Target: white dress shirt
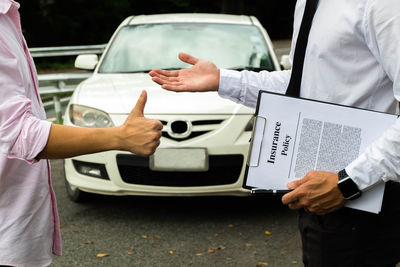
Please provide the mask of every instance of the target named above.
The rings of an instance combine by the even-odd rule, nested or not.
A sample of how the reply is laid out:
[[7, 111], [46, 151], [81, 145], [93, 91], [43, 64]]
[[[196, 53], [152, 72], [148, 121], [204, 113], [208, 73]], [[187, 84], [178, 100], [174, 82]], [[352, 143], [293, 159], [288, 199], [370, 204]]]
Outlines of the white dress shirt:
[[[400, 98], [400, 0], [320, 0], [310, 33], [305, 59], [300, 96], [306, 98], [335, 103], [384, 112], [395, 113], [397, 102]], [[400, 181], [400, 120], [397, 120], [384, 134], [365, 150], [359, 157], [346, 167], [346, 171], [358, 185], [361, 190], [365, 190], [383, 181], [393, 180]], [[284, 94], [289, 82], [291, 71], [262, 72], [258, 73], [246, 71], [239, 72], [221, 69], [219, 95], [254, 108], [256, 104], [259, 90], [265, 90]], [[290, 58], [293, 59], [294, 49], [304, 10], [306, 0], [298, 0], [295, 9], [293, 42]]]

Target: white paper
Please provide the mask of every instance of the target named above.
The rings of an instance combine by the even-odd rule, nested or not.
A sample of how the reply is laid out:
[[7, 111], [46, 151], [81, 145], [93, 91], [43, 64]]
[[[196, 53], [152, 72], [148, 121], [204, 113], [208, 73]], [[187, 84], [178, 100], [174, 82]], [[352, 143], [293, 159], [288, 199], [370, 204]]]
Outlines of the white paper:
[[[396, 121], [397, 115], [382, 113], [309, 100], [294, 98], [270, 93], [262, 92], [259, 99], [259, 107], [252, 142], [256, 147], [252, 147], [249, 154], [249, 163], [246, 183], [247, 187], [277, 190], [287, 190], [286, 184], [290, 181], [302, 178], [308, 171], [316, 170], [336, 172], [344, 168], [350, 163], [388, 128]], [[381, 210], [384, 187], [384, 183], [365, 193], [360, 199], [348, 202], [349, 207], [377, 213]], [[266, 123], [258, 123], [263, 120]]]

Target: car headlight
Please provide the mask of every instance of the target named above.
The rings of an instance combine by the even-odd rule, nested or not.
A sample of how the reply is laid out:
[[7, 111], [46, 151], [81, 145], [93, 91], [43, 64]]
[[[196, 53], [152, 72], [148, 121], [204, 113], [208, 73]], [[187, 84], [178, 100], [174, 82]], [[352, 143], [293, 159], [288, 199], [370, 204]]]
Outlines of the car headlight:
[[248, 123], [245, 128], [245, 131], [253, 131], [254, 124], [255, 120], [255, 117], [253, 116]]
[[71, 122], [77, 126], [89, 128], [103, 128], [115, 126], [112, 121], [108, 114], [100, 110], [84, 106], [72, 104], [70, 107], [69, 113]]

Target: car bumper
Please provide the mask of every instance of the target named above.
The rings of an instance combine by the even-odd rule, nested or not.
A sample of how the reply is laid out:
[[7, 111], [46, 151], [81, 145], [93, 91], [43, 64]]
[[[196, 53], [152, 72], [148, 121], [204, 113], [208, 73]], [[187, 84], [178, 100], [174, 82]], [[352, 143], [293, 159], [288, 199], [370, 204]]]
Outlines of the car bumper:
[[[243, 181], [246, 163], [247, 145], [237, 146], [234, 149], [230, 148], [232, 154], [209, 154], [210, 162], [209, 170], [205, 172], [171, 172], [165, 171], [161, 172], [149, 170], [149, 158], [138, 157], [132, 154], [120, 151], [112, 151], [82, 156], [65, 160], [65, 167], [66, 177], [69, 183], [83, 191], [99, 194], [116, 195], [135, 195], [158, 196], [200, 196], [221, 195], [244, 196], [249, 195], [249, 190], [243, 188]], [[94, 166], [94, 169], [104, 168], [106, 175], [101, 175], [107, 177], [94, 177], [89, 174], [83, 174], [78, 166]]]

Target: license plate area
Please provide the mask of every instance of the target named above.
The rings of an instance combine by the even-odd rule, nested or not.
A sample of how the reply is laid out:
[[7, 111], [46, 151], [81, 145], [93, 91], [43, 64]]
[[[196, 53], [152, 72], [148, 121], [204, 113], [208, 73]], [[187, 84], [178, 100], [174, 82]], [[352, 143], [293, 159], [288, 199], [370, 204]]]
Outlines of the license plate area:
[[203, 172], [208, 171], [209, 166], [208, 155], [207, 150], [203, 148], [159, 148], [150, 158], [150, 169], [154, 171], [158, 171], [195, 172]]

